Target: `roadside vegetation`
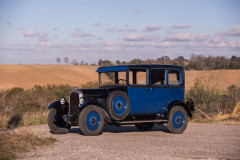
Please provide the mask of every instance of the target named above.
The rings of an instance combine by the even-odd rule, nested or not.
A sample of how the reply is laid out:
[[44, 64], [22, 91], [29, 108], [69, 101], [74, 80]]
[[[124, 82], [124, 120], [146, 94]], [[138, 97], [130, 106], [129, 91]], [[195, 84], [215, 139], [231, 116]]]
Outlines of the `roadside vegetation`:
[[[22, 88], [14, 88], [6, 90], [0, 92], [0, 128], [6, 128], [11, 129], [20, 126], [24, 126], [46, 124], [47, 120], [48, 112], [47, 106], [54, 101], [59, 99], [64, 96], [68, 98], [69, 94], [73, 87], [66, 85], [47, 85], [43, 86], [35, 85], [32, 89], [26, 90]], [[240, 87], [233, 85], [229, 86], [227, 90], [223, 91], [216, 90], [215, 88], [209, 88], [202, 83], [199, 79], [195, 79], [195, 85], [190, 90], [186, 91], [186, 100], [190, 99], [194, 101], [196, 107], [193, 120], [197, 122], [202, 122], [206, 121], [209, 122], [217, 120], [215, 117], [221, 115], [227, 114], [231, 114], [233, 110], [236, 105], [240, 100]], [[95, 82], [89, 82], [81, 86], [81, 88], [95, 88], [99, 85]], [[238, 113], [235, 117], [231, 118], [235, 120], [240, 120]], [[224, 119], [228, 119], [232, 117], [221, 118]]]
[[204, 122], [209, 123], [213, 122], [217, 123], [222, 120], [229, 120], [240, 121], [240, 105], [238, 111], [236, 114], [231, 115], [233, 111], [235, 106], [240, 102], [240, 87], [235, 85], [233, 85], [229, 86], [227, 90], [223, 91], [217, 90], [214, 87], [210, 88], [209, 87], [204, 85], [201, 81], [200, 79], [196, 79], [194, 85], [191, 89], [186, 92], [186, 99], [189, 100], [191, 99], [195, 104], [195, 108], [194, 117], [193, 121], [198, 122]]
[[42, 137], [38, 136], [26, 131], [21, 131], [17, 133], [18, 132], [10, 131], [0, 131], [0, 160], [9, 160], [19, 158], [19, 156], [17, 156], [17, 154], [26, 152], [32, 149], [35, 149], [40, 146], [49, 146], [55, 142], [56, 142], [56, 139], [51, 137]]

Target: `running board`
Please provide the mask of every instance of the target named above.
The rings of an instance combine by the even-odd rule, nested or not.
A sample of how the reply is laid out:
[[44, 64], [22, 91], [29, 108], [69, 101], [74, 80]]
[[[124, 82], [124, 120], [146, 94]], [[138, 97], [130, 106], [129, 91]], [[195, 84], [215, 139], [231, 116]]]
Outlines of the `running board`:
[[132, 121], [116, 121], [116, 123], [121, 124], [130, 124], [143, 123], [149, 123], [154, 122], [155, 123], [162, 122], [166, 122], [169, 120], [136, 120]]

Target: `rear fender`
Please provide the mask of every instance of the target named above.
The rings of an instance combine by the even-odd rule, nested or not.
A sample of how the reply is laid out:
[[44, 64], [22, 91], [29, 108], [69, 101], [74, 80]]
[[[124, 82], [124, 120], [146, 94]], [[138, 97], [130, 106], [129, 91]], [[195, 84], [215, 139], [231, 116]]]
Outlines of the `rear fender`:
[[108, 113], [105, 109], [105, 108], [100, 102], [92, 100], [90, 100], [85, 102], [80, 106], [80, 110], [84, 109], [85, 108], [90, 105], [94, 105], [99, 107], [102, 111], [104, 113], [104, 117], [107, 122], [111, 123], [111, 121], [110, 117]]
[[179, 101], [175, 101], [171, 103], [170, 103], [166, 110], [164, 111], [166, 112], [164, 112], [167, 117], [168, 117], [169, 114], [172, 108], [172, 107], [177, 106], [175, 105], [181, 106], [185, 109], [190, 119], [191, 117], [192, 119], [192, 114], [189, 108], [186, 103], [184, 103]]

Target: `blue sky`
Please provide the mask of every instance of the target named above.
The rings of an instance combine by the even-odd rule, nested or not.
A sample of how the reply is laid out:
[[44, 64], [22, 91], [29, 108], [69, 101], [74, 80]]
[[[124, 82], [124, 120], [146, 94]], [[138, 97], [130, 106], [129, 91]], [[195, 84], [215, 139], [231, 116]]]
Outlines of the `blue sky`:
[[183, 56], [190, 59], [191, 54], [195, 54], [231, 57], [233, 55], [240, 56], [240, 1], [236, 0], [190, 0], [177, 1], [165, 0], [123, 0], [119, 1], [107, 0], [84, 1], [78, 0], [37, 0], [0, 0], [0, 64], [56, 64], [56, 58], [69, 57], [70, 61], [74, 59], [78, 61], [84, 61], [90, 63], [97, 63], [98, 59], [103, 59], [127, 61], [134, 58], [147, 59], [147, 58], [154, 59], [163, 56], [168, 56], [172, 58]]

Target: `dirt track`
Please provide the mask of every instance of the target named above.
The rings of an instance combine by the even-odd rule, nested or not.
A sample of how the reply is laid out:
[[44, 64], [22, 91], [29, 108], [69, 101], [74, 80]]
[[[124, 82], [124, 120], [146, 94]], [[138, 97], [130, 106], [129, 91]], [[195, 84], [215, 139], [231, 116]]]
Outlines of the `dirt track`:
[[32, 151], [24, 155], [25, 159], [72, 159], [117, 159], [121, 160], [126, 159], [147, 159], [145, 160], [154, 159], [240, 159], [240, 126], [212, 125], [190, 124], [185, 132], [179, 135], [170, 134], [165, 126], [155, 125], [152, 131], [144, 132], [138, 132], [134, 126], [119, 127], [110, 126], [106, 126], [102, 135], [94, 137], [90, 137], [79, 134], [79, 128], [73, 128], [67, 135], [53, 135], [49, 133], [49, 128], [45, 125], [42, 126], [26, 127], [33, 132], [38, 133], [42, 135], [55, 137], [58, 140], [53, 147], [47, 148], [40, 148], [35, 151]]

